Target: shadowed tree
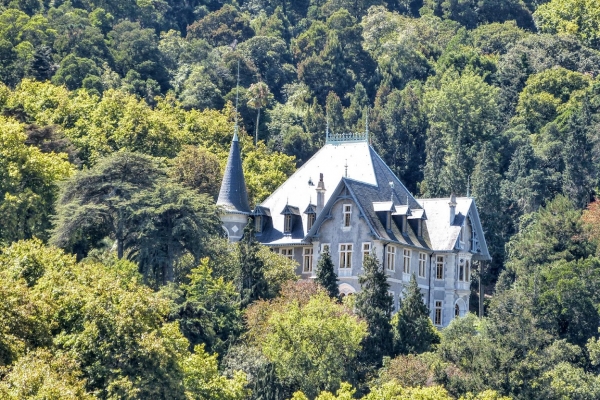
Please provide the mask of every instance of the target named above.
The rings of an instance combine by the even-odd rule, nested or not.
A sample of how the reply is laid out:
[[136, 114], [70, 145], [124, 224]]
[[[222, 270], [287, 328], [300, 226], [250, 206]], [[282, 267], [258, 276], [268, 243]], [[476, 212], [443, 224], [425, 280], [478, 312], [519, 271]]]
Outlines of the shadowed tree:
[[259, 256], [260, 245], [256, 239], [255, 234], [253, 221], [251, 219], [244, 229], [243, 237], [239, 244], [240, 270], [239, 286], [242, 307], [246, 307], [253, 302], [259, 299], [269, 299], [269, 295], [268, 284], [265, 278], [264, 263]]
[[334, 265], [331, 258], [330, 254], [327, 249], [321, 256], [317, 265], [316, 282], [326, 289], [330, 297], [335, 298], [339, 298], [338, 278], [334, 270]]

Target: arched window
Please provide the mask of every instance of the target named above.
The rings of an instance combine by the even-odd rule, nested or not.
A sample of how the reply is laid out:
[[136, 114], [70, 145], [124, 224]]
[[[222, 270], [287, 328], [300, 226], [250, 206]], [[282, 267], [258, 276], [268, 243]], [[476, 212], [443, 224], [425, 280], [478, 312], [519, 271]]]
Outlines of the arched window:
[[455, 307], [455, 317], [460, 317], [460, 309], [458, 304], [456, 304]]

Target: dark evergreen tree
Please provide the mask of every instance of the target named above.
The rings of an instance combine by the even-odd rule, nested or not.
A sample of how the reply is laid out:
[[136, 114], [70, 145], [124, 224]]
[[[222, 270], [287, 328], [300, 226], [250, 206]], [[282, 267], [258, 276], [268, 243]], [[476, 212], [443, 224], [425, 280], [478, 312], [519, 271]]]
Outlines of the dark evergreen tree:
[[316, 282], [318, 283], [326, 289], [330, 297], [336, 298], [339, 297], [338, 278], [334, 271], [334, 265], [331, 258], [330, 254], [327, 249], [321, 256], [317, 265]]
[[356, 296], [356, 309], [359, 316], [365, 319], [368, 324], [368, 335], [363, 342], [363, 348], [359, 358], [362, 365], [367, 371], [371, 368], [380, 368], [384, 356], [389, 356], [392, 352], [393, 339], [390, 321], [393, 305], [393, 299], [389, 292], [389, 284], [383, 267], [374, 255], [366, 255], [363, 264], [364, 273], [358, 278], [362, 289]]
[[57, 68], [52, 59], [52, 49], [47, 46], [41, 46], [36, 49], [31, 62], [30, 69], [30, 73], [36, 80], [43, 81], [49, 80], [54, 74]]
[[500, 189], [501, 180], [501, 176], [498, 172], [497, 154], [490, 143], [486, 142], [478, 156], [476, 162], [477, 162], [471, 178], [473, 196], [476, 200], [476, 203], [490, 253], [492, 257], [492, 263], [485, 278], [494, 282], [503, 264], [506, 230], [505, 216], [503, 212], [503, 206]]
[[239, 287], [241, 299], [241, 306], [244, 307], [259, 299], [265, 299], [269, 298], [268, 285], [264, 273], [264, 264], [258, 255], [260, 245], [255, 236], [254, 224], [251, 219], [244, 229], [243, 237], [239, 244], [240, 270]]
[[439, 342], [439, 337], [433, 325], [429, 316], [429, 310], [423, 301], [423, 295], [413, 274], [410, 282], [403, 292], [403, 298], [398, 312], [393, 318], [394, 352], [397, 354], [422, 353], [431, 350], [432, 345]]

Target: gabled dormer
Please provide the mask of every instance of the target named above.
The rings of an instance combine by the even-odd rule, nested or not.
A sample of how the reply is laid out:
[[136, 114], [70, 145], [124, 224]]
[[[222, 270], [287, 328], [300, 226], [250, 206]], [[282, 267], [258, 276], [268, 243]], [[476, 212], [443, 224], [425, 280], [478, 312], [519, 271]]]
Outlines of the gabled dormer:
[[256, 206], [255, 210], [253, 211], [253, 215], [255, 226], [255, 231], [257, 235], [260, 235], [271, 218], [271, 214], [269, 208], [260, 206]]
[[311, 204], [309, 204], [304, 212], [307, 216], [307, 222], [306, 231], [308, 232], [312, 227], [313, 226], [316, 219], [317, 213], [317, 205]]
[[390, 231], [392, 228], [392, 214], [396, 212], [396, 209], [392, 201], [387, 201], [385, 202], [374, 202], [372, 203], [374, 211], [379, 218], [382, 223], [387, 231]]
[[395, 205], [395, 209], [396, 211], [392, 213], [392, 217], [397, 224], [401, 229], [403, 235], [407, 234], [408, 228], [408, 223], [407, 221], [408, 217], [412, 215], [412, 212], [409, 205]]
[[408, 220], [411, 225], [419, 238], [423, 238], [423, 221], [427, 220], [426, 214], [424, 209], [411, 209], [411, 215], [407, 217]]
[[301, 215], [299, 211], [298, 207], [293, 206], [289, 205], [286, 205], [281, 213], [284, 217], [283, 233], [287, 235], [291, 234], [296, 224], [301, 223]]

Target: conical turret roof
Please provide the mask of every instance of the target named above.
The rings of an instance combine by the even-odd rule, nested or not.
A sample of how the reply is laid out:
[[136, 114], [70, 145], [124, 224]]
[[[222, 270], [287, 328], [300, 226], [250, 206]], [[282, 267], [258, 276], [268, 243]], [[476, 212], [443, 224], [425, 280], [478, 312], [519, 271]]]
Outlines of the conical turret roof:
[[232, 142], [229, 155], [218, 198], [217, 203], [228, 211], [241, 213], [250, 214], [250, 210], [245, 182], [243, 173], [240, 147], [237, 132], [235, 132]]

